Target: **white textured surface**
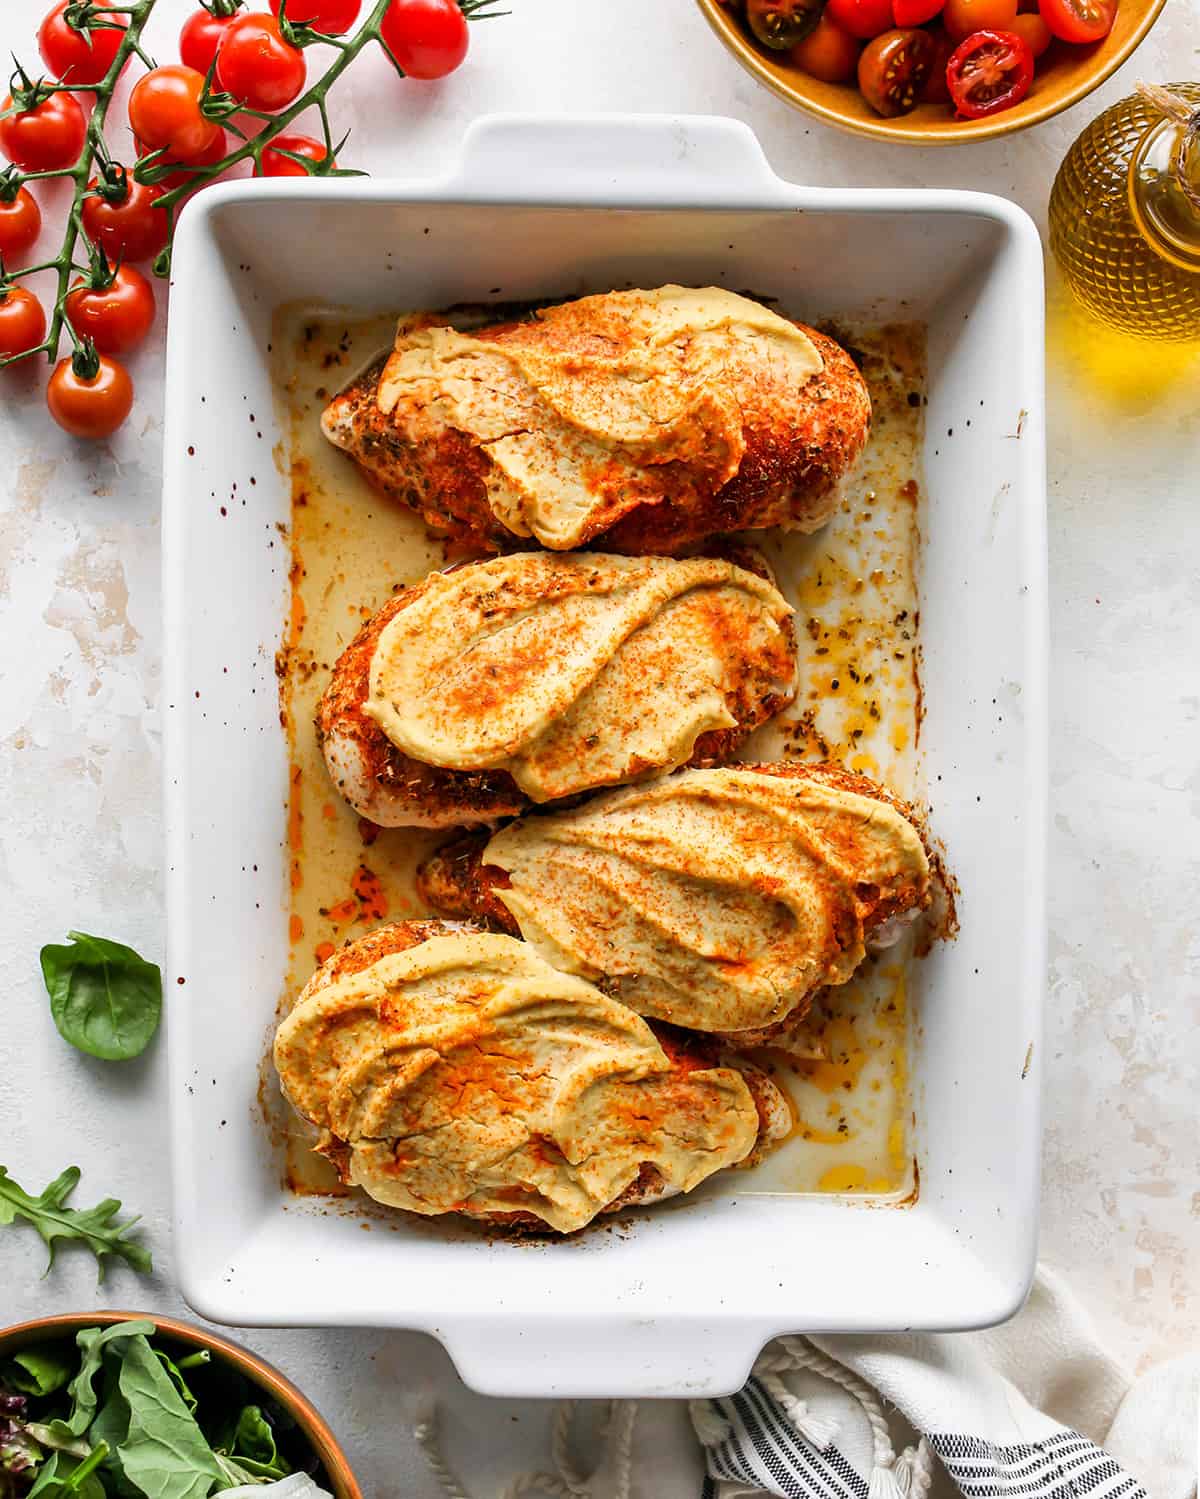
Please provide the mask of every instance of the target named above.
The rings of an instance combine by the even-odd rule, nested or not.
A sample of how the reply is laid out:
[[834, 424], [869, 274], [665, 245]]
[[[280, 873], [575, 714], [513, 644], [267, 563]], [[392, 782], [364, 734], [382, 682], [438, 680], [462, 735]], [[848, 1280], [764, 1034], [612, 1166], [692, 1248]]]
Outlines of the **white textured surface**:
[[[1197, 673], [1200, 433], [1197, 358], [1117, 344], [1064, 308], [1052, 273], [1049, 369], [1052, 686], [1051, 968], [1043, 1255], [1065, 1270], [1126, 1361], [1141, 1366], [1200, 1343], [1200, 1144], [1194, 1121], [1200, 1084], [1200, 963], [1194, 906], [1200, 883], [1200, 678]], [[72, 1161], [84, 1169], [83, 1200], [113, 1193], [144, 1214], [159, 1273], [149, 1284], [118, 1271], [97, 1291], [89, 1264], [65, 1250], [51, 1278], [42, 1281], [40, 1246], [23, 1229], [0, 1233], [0, 1321], [105, 1303], [176, 1310], [167, 1222], [169, 1191], [162, 1142], [166, 1101], [161, 1052], [121, 1068], [90, 1061], [65, 1047], [51, 1025], [37, 968], [37, 948], [77, 925], [161, 954], [158, 518], [161, 342], [156, 339], [133, 363], [139, 398], [131, 422], [107, 450], [75, 446], [44, 415], [39, 376], [0, 376], [0, 867], [5, 903], [0, 939], [4, 1023], [0, 1031], [0, 1160], [34, 1190]], [[810, 184], [982, 186], [1019, 200], [1043, 226], [1051, 175], [1075, 132], [1137, 78], [1197, 74], [1200, 0], [1171, 0], [1154, 35], [1114, 82], [1063, 118], [1006, 142], [939, 152], [885, 147], [830, 132], [791, 112], [752, 83], [716, 45], [689, 0], [513, 0], [514, 16], [478, 29], [470, 62], [444, 86], [401, 85], [378, 58], [362, 62], [334, 115], [356, 131], [346, 158], [377, 173], [442, 168], [472, 116], [495, 109], [670, 110], [732, 114], [751, 123], [779, 173]], [[429, 1384], [450, 1388], [453, 1377], [439, 1348], [419, 1336], [293, 1332], [248, 1337], [306, 1386], [346, 1439], [372, 1499], [434, 1493], [403, 1432]], [[476, 1452], [534, 1440], [545, 1413], [462, 1397], [455, 1422], [474, 1427]], [[8, 0], [5, 41], [28, 60], [44, 0]], [[162, 0], [150, 41], [165, 56], [191, 0]]]

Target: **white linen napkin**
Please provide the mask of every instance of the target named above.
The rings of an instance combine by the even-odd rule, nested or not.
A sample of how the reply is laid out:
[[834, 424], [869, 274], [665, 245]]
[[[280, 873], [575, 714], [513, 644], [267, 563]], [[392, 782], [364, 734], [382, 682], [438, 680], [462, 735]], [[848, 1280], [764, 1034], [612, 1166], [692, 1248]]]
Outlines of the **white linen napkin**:
[[[765, 1349], [743, 1391], [719, 1401], [612, 1403], [598, 1462], [583, 1464], [573, 1450], [573, 1424], [587, 1413], [566, 1402], [558, 1413], [547, 1470], [517, 1475], [501, 1492], [501, 1499], [544, 1494], [559, 1499], [790, 1499], [941, 1499], [941, 1495], [1027, 1499], [1196, 1499], [1200, 1353], [1160, 1365], [1135, 1382], [1101, 1347], [1094, 1328], [1059, 1276], [1042, 1267], [1025, 1310], [1003, 1327], [979, 1333], [781, 1338]], [[447, 1499], [469, 1499], [431, 1417], [416, 1432]], [[685, 1408], [702, 1446], [703, 1468], [683, 1414]]]

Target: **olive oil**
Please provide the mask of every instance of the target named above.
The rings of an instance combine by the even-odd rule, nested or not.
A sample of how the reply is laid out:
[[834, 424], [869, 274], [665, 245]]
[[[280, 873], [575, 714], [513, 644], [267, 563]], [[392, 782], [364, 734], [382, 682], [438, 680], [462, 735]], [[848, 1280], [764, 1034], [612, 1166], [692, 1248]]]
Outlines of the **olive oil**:
[[[1130, 334], [1166, 340], [1200, 339], [1200, 131], [1188, 122], [1187, 111], [1200, 112], [1200, 84], [1182, 83], [1162, 91], [1145, 88], [1107, 109], [1080, 135], [1064, 159], [1052, 189], [1049, 210], [1051, 247], [1065, 278], [1080, 301], [1096, 316]], [[1169, 95], [1174, 101], [1173, 112], [1163, 113]]]

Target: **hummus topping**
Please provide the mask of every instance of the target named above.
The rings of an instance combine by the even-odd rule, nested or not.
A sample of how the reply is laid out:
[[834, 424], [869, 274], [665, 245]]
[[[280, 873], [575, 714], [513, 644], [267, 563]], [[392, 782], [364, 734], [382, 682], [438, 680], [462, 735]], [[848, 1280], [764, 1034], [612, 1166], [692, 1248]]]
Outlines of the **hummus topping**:
[[797, 390], [825, 366], [808, 335], [787, 320], [751, 300], [721, 289], [666, 286], [655, 290], [617, 292], [583, 298], [536, 314], [559, 334], [551, 348], [545, 340], [463, 333], [448, 327], [402, 325], [378, 388], [378, 407], [413, 441], [449, 426], [472, 437], [492, 461], [487, 480], [489, 507], [507, 530], [555, 549], [569, 548], [610, 525], [637, 502], [660, 499], [678, 486], [715, 492], [738, 472], [745, 448], [742, 413], [734, 394], [738, 386], [770, 384]]
[[536, 803], [678, 767], [689, 758], [700, 734], [736, 725], [729, 704], [757, 678], [766, 692], [792, 693], [794, 658], [786, 620], [792, 611], [773, 584], [725, 560], [540, 553], [511, 555], [431, 577], [422, 592], [383, 628], [372, 658], [366, 712], [394, 745], [417, 762], [460, 770], [505, 770]]
[[669, 1190], [688, 1191], [712, 1173], [744, 1159], [755, 1145], [760, 1122], [747, 1085], [734, 1069], [673, 1066], [644, 1020], [582, 980], [551, 969], [528, 945], [503, 935], [439, 935], [330, 982], [311, 984], [276, 1034], [275, 1060], [286, 1094], [300, 1113], [327, 1131], [326, 1148], [343, 1146], [347, 1178], [381, 1202], [422, 1214], [531, 1212], [559, 1232], [578, 1230], [624, 1191], [647, 1161], [657, 1167]]
[[930, 882], [929, 865], [918, 830], [889, 803], [814, 780], [776, 776], [734, 768], [685, 772], [599, 797], [576, 810], [521, 819], [491, 838], [482, 860], [508, 872], [512, 886], [496, 890], [527, 939], [548, 962], [567, 972], [609, 980], [619, 998], [639, 1013], [698, 1030], [728, 1032], [756, 1029], [788, 1016], [821, 986], [846, 983], [865, 955], [864, 917], [882, 906], [923, 905]]

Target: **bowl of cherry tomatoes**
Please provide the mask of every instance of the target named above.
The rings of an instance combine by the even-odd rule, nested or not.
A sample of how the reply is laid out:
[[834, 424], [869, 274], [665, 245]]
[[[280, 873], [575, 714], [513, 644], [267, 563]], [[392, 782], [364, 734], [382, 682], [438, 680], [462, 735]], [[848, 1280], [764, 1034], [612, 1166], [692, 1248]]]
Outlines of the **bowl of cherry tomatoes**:
[[952, 144], [995, 137], [1042, 122], [1088, 95], [1130, 55], [1152, 27], [1167, 0], [697, 0], [711, 27], [745, 68], [787, 102], [831, 124], [876, 138], [923, 145]]

